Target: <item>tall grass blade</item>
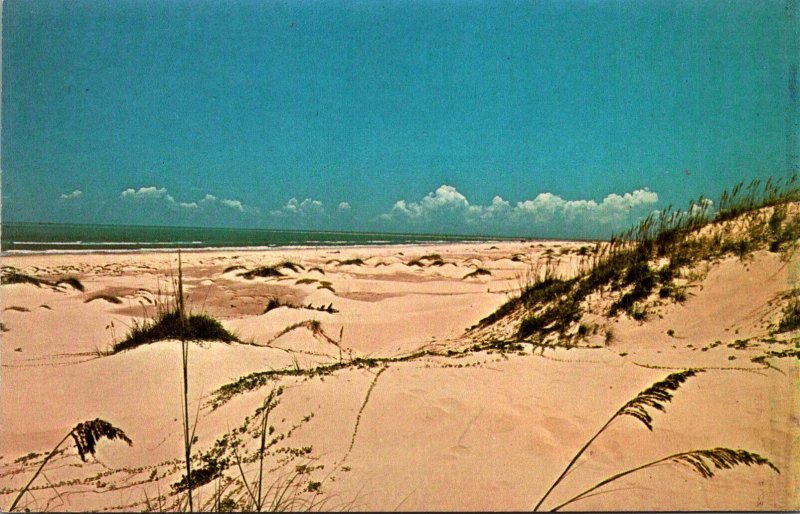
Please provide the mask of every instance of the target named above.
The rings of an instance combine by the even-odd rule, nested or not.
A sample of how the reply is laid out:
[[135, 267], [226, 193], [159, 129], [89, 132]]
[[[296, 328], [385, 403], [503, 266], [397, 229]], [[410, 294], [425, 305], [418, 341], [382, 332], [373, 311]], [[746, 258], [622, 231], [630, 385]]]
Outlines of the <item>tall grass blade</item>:
[[672, 391], [677, 390], [687, 379], [704, 370], [698, 369], [690, 369], [671, 374], [663, 380], [658, 382], [641, 392], [634, 398], [621, 407], [581, 448], [575, 455], [560, 475], [545, 493], [532, 510], [537, 511], [544, 501], [561, 482], [590, 445], [608, 428], [614, 420], [624, 415], [630, 415], [642, 421], [648, 429], [652, 430], [652, 417], [646, 408], [652, 407], [664, 412], [664, 404], [672, 400]]
[[720, 447], [706, 450], [695, 450], [673, 454], [668, 456], [622, 472], [605, 479], [552, 509], [551, 512], [556, 512], [565, 506], [585, 498], [594, 491], [606, 485], [623, 477], [644, 469], [668, 462], [687, 465], [704, 478], [712, 478], [715, 474], [712, 466], [718, 470], [731, 469], [738, 465], [766, 465], [779, 474], [779, 469], [764, 456], [744, 450], [737, 450]]

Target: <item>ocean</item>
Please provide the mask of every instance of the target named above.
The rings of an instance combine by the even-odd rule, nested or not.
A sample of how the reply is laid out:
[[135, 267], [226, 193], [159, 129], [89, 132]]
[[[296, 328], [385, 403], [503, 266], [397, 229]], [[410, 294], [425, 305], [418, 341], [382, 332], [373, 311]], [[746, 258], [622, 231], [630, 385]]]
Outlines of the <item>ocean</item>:
[[0, 226], [0, 251], [4, 254], [35, 253], [132, 252], [141, 251], [167, 251], [176, 249], [197, 250], [236, 248], [261, 249], [281, 247], [348, 246], [418, 244], [503, 241], [516, 238], [424, 234], [378, 233], [321, 231], [217, 228], [93, 225], [8, 222]]

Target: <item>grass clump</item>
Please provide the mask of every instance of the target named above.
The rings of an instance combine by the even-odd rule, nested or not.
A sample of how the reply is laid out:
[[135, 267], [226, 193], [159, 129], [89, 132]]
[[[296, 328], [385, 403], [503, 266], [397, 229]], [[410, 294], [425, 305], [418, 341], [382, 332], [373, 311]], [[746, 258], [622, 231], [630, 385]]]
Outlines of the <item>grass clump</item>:
[[800, 329], [800, 296], [794, 295], [783, 309], [782, 317], [778, 324], [777, 332], [782, 333]]
[[126, 338], [113, 346], [113, 353], [131, 349], [144, 344], [149, 344], [157, 341], [173, 339], [182, 340], [235, 342], [239, 339], [227, 330], [216, 319], [204, 314], [194, 314], [187, 316], [183, 322], [178, 310], [170, 310], [158, 314], [154, 319], [134, 324]]
[[101, 299], [113, 304], [121, 304], [122, 300], [116, 296], [104, 294], [98, 294], [90, 297], [85, 300], [84, 299], [84, 303], [89, 303], [93, 301]]
[[245, 272], [239, 274], [239, 276], [244, 278], [250, 280], [257, 277], [266, 278], [281, 277], [285, 276], [278, 268], [277, 266], [261, 266], [249, 271]]
[[480, 276], [490, 276], [491, 272], [490, 271], [483, 268], [477, 268], [477, 269], [465, 275], [462, 279], [475, 278], [479, 277]]
[[79, 291], [84, 292], [85, 287], [78, 278], [71, 276], [64, 277], [53, 281], [37, 277], [22, 273], [16, 269], [11, 267], [3, 267], [0, 276], [0, 284], [30, 284], [40, 288], [43, 285], [56, 288], [62, 284], [66, 284]]
[[70, 276], [57, 280], [55, 283], [56, 286], [63, 284], [66, 284], [77, 290], [81, 292], [85, 292], [85, 286], [75, 277]]
[[327, 305], [314, 306], [310, 303], [303, 306], [299, 306], [291, 303], [285, 303], [276, 298], [271, 298], [268, 302], [263, 313], [264, 314], [281, 307], [285, 307], [293, 309], [304, 309], [330, 313], [338, 313], [339, 311], [333, 307], [331, 303]]
[[350, 259], [344, 260], [339, 262], [339, 266], [347, 265], [351, 265], [360, 266], [365, 265], [365, 262], [360, 258], [352, 258], [354, 259]]
[[31, 284], [41, 288], [41, 285], [52, 285], [49, 281], [19, 272], [19, 271], [13, 268], [3, 267], [2, 270], [2, 274], [0, 277], [0, 283], [5, 284]]
[[185, 358], [187, 350], [186, 341], [219, 341], [228, 343], [240, 341], [237, 337], [222, 326], [220, 322], [206, 314], [194, 314], [188, 313], [185, 304], [183, 289], [183, 280], [179, 250], [178, 255], [178, 277], [174, 285], [176, 292], [174, 300], [159, 303], [157, 312], [153, 318], [142, 321], [135, 320], [126, 337], [113, 345], [112, 353], [115, 353], [158, 341], [174, 339], [182, 342]]

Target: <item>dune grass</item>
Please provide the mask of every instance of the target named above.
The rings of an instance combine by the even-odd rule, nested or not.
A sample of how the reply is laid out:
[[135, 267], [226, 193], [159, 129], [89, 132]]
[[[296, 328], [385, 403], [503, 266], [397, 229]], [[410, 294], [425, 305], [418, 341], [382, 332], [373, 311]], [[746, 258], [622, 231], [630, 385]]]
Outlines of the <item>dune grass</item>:
[[22, 273], [15, 269], [7, 267], [2, 267], [2, 275], [0, 275], [0, 283], [5, 284], [29, 284], [34, 285], [37, 287], [41, 287], [41, 285], [52, 285], [49, 281]]
[[[715, 475], [714, 470], [730, 469], [739, 465], [767, 466], [776, 472], [780, 472], [774, 464], [763, 456], [746, 450], [719, 447], [711, 449], [694, 450], [675, 453], [623, 471], [600, 481], [591, 487], [550, 509], [550, 511], [557, 511], [570, 504], [588, 497], [598, 489], [623, 477], [642, 470], [667, 463], [687, 465], [704, 478], [711, 478]], [[673, 373], [642, 391], [616, 411], [602, 427], [581, 447], [558, 477], [534, 506], [533, 510], [537, 512], [544, 502], [575, 466], [578, 461], [599, 436], [615, 421], [625, 416], [629, 416], [639, 420], [648, 430], [653, 431], [653, 419], [651, 409], [664, 412], [666, 404], [673, 400], [673, 394], [689, 379], [705, 371], [701, 369], [688, 369], [680, 372]]]
[[40, 288], [43, 285], [51, 287], [57, 287], [62, 284], [66, 284], [79, 291], [84, 292], [86, 288], [79, 279], [73, 276], [68, 276], [54, 280], [50, 280], [29, 275], [22, 273], [15, 269], [10, 267], [3, 267], [0, 276], [0, 284], [30, 284]]
[[179, 267], [177, 280], [174, 285], [176, 292], [175, 297], [171, 300], [157, 302], [157, 311], [153, 317], [142, 321], [134, 320], [125, 338], [113, 345], [112, 354], [135, 348], [142, 345], [164, 340], [197, 341], [219, 341], [228, 343], [239, 342], [238, 337], [225, 329], [219, 321], [204, 313], [196, 314], [189, 313], [186, 308], [183, 291], [183, 279], [179, 253]]
[[30, 312], [30, 309], [20, 306], [10, 306], [3, 309], [5, 311], [9, 311], [26, 312], [24, 313]]
[[465, 275], [462, 279], [476, 278], [480, 276], [490, 276], [491, 272], [488, 270], [479, 267], [475, 270]]
[[349, 265], [360, 266], [365, 265], [365, 261], [360, 258], [351, 258], [353, 259], [348, 259], [340, 261], [338, 265], [340, 266]]
[[790, 297], [782, 312], [782, 317], [778, 323], [777, 332], [782, 333], [800, 329], [800, 295], [799, 297], [796, 291]]
[[325, 305], [315, 306], [311, 304], [302, 305], [298, 305], [291, 303], [282, 301], [276, 298], [270, 298], [263, 312], [265, 314], [275, 309], [282, 307], [286, 307], [292, 309], [300, 309], [313, 310], [330, 313], [339, 313], [337, 309], [333, 308], [332, 303]]
[[82, 461], [86, 462], [87, 454], [95, 455], [97, 442], [104, 438], [111, 440], [118, 439], [125, 442], [131, 447], [132, 440], [120, 429], [108, 422], [97, 417], [96, 419], [79, 423], [66, 434], [45, 457], [31, 478], [20, 491], [10, 506], [7, 512], [13, 512], [21, 500], [29, 490], [34, 481], [42, 472], [45, 466], [57, 453], [59, 449], [69, 438], [73, 439], [76, 448]]
[[113, 304], [121, 304], [122, 300], [116, 296], [105, 294], [98, 294], [90, 297], [84, 300], [84, 303], [89, 303], [93, 301], [101, 299]]
[[196, 314], [188, 315], [182, 323], [179, 310], [170, 310], [159, 313], [154, 319], [134, 323], [125, 339], [115, 344], [112, 351], [115, 353], [158, 341], [173, 339], [177, 340], [186, 339], [192, 341], [218, 341], [230, 343], [240, 341], [237, 337], [225, 329], [216, 319], [204, 314]]
[[264, 278], [281, 277], [286, 275], [277, 268], [278, 267], [272, 266], [261, 266], [249, 271], [241, 273], [238, 276], [242, 277], [248, 280], [258, 277]]
[[565, 279], [546, 272], [543, 277], [535, 273], [522, 288], [519, 296], [510, 299], [494, 313], [481, 320], [475, 328], [488, 326], [522, 309], [524, 314], [517, 333], [519, 338], [542, 337], [554, 333], [563, 335], [580, 321], [586, 298], [595, 293], [602, 293], [611, 299], [607, 312], [608, 316], [626, 315], [639, 321], [647, 320], [650, 299], [656, 294], [661, 300], [669, 300], [681, 303], [687, 300], [686, 288], [676, 284], [675, 280], [697, 263], [734, 255], [742, 259], [756, 250], [767, 250], [788, 253], [794, 250], [800, 235], [800, 210], [795, 202], [800, 201], [800, 186], [795, 175], [787, 180], [754, 181], [746, 186], [740, 184], [722, 194], [717, 211], [713, 210], [714, 203], [702, 197], [690, 203], [686, 211], [673, 211], [671, 206], [647, 217], [637, 225], [605, 242], [597, 243], [590, 254], [587, 250], [588, 268], [574, 277]]
[[77, 290], [81, 292], [85, 292], [85, 287], [77, 277], [69, 276], [64, 278], [60, 279], [55, 282], [55, 285], [58, 286], [62, 284], [66, 284]]

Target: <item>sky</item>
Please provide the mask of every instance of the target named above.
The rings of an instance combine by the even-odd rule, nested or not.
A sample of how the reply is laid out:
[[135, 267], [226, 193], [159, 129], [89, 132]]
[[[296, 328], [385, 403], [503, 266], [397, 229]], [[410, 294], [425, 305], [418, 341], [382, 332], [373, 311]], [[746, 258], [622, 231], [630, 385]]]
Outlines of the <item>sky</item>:
[[797, 74], [797, 15], [782, 1], [681, 1], [309, 0], [304, 1], [184, 0], [4, 0], [2, 7], [2, 220], [13, 221], [347, 230], [555, 237], [604, 237], [667, 205], [683, 206], [701, 194], [713, 198], [741, 180], [787, 176], [797, 165], [797, 89], [789, 87], [791, 73]]

